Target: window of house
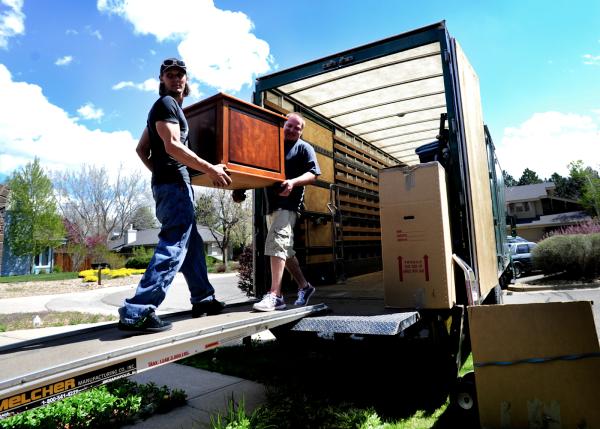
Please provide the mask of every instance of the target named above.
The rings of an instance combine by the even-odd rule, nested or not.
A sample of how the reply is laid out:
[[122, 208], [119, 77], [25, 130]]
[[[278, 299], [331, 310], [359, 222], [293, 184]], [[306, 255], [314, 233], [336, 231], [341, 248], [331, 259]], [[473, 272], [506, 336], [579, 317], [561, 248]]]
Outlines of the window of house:
[[45, 248], [40, 254], [36, 255], [35, 259], [34, 260], [34, 266], [37, 267], [48, 267], [50, 266], [51, 258], [51, 249], [49, 248]]
[[525, 202], [521, 203], [523, 204], [523, 209], [524, 211], [528, 211], [530, 210], [529, 206], [529, 202]]

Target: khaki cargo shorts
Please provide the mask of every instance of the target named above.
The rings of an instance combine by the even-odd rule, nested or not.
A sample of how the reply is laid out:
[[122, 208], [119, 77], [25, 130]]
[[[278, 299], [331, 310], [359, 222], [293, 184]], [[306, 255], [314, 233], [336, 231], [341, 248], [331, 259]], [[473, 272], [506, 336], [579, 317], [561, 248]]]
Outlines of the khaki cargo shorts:
[[277, 210], [267, 216], [268, 233], [266, 238], [265, 247], [265, 254], [271, 256], [275, 256], [285, 260], [294, 256], [295, 252], [293, 248], [293, 229], [297, 219], [297, 212], [286, 210]]

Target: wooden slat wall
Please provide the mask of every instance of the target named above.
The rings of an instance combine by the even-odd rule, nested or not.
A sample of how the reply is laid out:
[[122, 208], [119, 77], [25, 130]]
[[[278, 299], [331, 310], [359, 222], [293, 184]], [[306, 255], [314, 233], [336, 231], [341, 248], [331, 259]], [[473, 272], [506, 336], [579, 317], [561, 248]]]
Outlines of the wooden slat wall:
[[[341, 132], [333, 132], [325, 126], [305, 117], [306, 123], [302, 138], [314, 146], [322, 173], [319, 179], [322, 186], [308, 186], [305, 191], [305, 210], [313, 215], [321, 213], [328, 216], [329, 222], [324, 225], [317, 225], [309, 219], [302, 220], [296, 239], [298, 244], [303, 243], [307, 246], [305, 250], [305, 263], [310, 264], [320, 264], [333, 261], [333, 253], [326, 254], [325, 246], [333, 250], [334, 240], [330, 214], [326, 204], [331, 202], [331, 192], [324, 187], [328, 184], [335, 184], [339, 192], [339, 209], [341, 214], [344, 255], [345, 261], [365, 261], [364, 267], [371, 266], [365, 262], [381, 256], [381, 235], [379, 217], [378, 178], [378, 169], [398, 164], [395, 160], [380, 151]], [[264, 106], [283, 114], [290, 112], [283, 107], [288, 102], [270, 95]], [[373, 269], [378, 269], [375, 264]]]

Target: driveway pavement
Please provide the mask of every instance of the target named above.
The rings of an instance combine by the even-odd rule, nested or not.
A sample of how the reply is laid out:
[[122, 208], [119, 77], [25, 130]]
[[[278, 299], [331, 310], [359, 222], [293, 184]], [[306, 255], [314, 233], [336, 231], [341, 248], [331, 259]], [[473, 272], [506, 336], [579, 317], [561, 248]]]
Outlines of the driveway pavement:
[[[121, 306], [125, 298], [133, 296], [137, 284], [127, 286], [113, 287], [82, 292], [4, 299], [0, 300], [0, 314], [6, 314], [23, 312], [62, 311], [75, 311], [96, 314], [117, 315], [117, 308]], [[238, 278], [237, 273], [226, 273], [224, 274], [209, 274], [209, 279], [215, 288], [216, 298], [228, 304], [247, 301], [249, 298], [237, 286]], [[189, 292], [183, 275], [178, 273], [168, 292], [165, 300], [159, 308], [159, 314], [177, 311], [190, 310]]]

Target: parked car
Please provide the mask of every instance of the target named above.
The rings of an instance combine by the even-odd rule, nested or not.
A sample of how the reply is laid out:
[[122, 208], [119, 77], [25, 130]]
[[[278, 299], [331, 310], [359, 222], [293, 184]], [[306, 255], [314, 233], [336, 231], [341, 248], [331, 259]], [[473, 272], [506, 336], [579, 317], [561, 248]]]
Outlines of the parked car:
[[529, 241], [519, 236], [507, 236], [506, 241], [508, 243], [524, 242], [528, 242]]
[[525, 241], [516, 241], [508, 244], [513, 264], [515, 278], [518, 278], [533, 271], [532, 257], [531, 253], [537, 245], [536, 243]]

